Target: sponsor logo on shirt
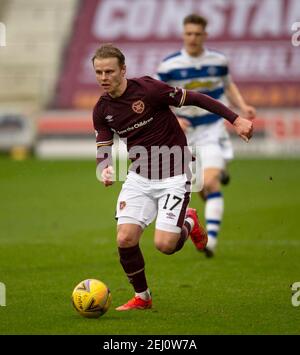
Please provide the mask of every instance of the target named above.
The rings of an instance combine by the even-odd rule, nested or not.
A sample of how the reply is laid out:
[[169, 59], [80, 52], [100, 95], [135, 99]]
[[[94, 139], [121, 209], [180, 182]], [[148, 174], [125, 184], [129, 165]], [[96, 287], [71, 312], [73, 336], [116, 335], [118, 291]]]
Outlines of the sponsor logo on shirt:
[[130, 126], [123, 130], [117, 131], [117, 132], [119, 135], [124, 134], [128, 132], [130, 132], [147, 124], [153, 120], [153, 117], [151, 117], [147, 120], [144, 120], [136, 123], [132, 126]]
[[200, 88], [203, 89], [212, 89], [214, 86], [214, 82], [212, 81], [199, 81], [195, 80], [185, 84], [184, 87], [186, 89], [191, 90]]
[[135, 101], [132, 105], [132, 110], [137, 113], [140, 114], [144, 111], [145, 107], [145, 105], [143, 101], [141, 100], [137, 100], [139, 101]]

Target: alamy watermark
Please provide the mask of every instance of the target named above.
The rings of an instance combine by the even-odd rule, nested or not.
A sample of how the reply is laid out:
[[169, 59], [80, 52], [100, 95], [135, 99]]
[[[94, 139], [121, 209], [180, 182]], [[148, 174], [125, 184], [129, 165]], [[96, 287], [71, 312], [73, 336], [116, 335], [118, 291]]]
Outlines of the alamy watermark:
[[292, 36], [291, 41], [293, 46], [297, 47], [300, 46], [300, 22], [294, 22], [292, 25], [291, 30], [296, 32], [292, 34]]
[[[120, 158], [121, 154], [117, 149], [112, 153], [111, 146], [102, 146], [97, 149], [97, 158], [101, 162], [97, 165], [96, 174], [98, 180], [102, 182], [102, 170], [108, 166], [111, 166], [115, 169], [111, 179], [113, 181], [125, 181], [127, 176], [128, 170], [136, 173], [143, 177], [154, 180], [166, 179], [170, 177], [186, 174], [187, 179], [191, 182], [191, 191], [196, 192], [201, 191], [203, 187], [203, 171], [200, 158], [200, 148], [196, 146], [193, 151], [191, 147], [171, 146], [173, 147], [163, 146], [151, 146], [150, 150], [142, 146], [134, 146], [129, 149], [128, 153], [128, 157], [131, 161], [131, 166], [127, 167], [127, 160]], [[118, 177], [116, 173], [118, 171]]]
[[4, 283], [0, 282], [0, 307], [2, 306], [6, 306], [6, 287]]
[[0, 22], [0, 47], [5, 47], [6, 45], [6, 27], [4, 23]]
[[292, 293], [291, 302], [294, 307], [296, 307], [300, 306], [300, 282], [294, 282], [291, 286]]

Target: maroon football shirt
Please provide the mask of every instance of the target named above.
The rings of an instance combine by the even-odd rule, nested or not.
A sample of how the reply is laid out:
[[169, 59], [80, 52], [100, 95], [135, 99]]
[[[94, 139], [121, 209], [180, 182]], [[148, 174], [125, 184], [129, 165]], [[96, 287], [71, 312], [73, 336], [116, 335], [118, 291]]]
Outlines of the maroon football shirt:
[[[120, 97], [112, 98], [108, 93], [101, 96], [94, 109], [93, 116], [93, 121], [96, 134], [97, 147], [109, 146], [113, 144], [113, 134], [116, 133], [122, 139], [126, 139], [127, 149], [129, 152], [129, 157], [133, 162], [138, 163], [129, 170], [133, 170], [148, 178], [164, 178], [180, 174], [187, 172], [185, 168], [190, 161], [191, 157], [187, 149], [187, 140], [175, 116], [169, 106], [179, 107], [184, 103], [186, 90], [172, 87], [162, 82], [147, 76], [139, 78], [127, 80], [127, 87], [124, 93]], [[168, 150], [171, 154], [168, 158]], [[165, 148], [162, 155], [162, 148]]]

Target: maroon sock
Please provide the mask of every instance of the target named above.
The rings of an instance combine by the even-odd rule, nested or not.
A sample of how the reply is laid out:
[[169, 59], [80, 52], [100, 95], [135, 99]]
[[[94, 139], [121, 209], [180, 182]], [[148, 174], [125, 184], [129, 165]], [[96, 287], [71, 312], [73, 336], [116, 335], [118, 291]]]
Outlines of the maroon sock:
[[176, 245], [174, 252], [181, 250], [191, 231], [191, 224], [186, 221], [184, 221], [184, 223], [182, 227], [181, 234], [181, 235]]
[[139, 243], [135, 246], [126, 248], [118, 248], [119, 253], [120, 257], [120, 262], [130, 282], [133, 286], [135, 291], [139, 293], [147, 290], [148, 288], [144, 270], [145, 265], [143, 256], [139, 247]]

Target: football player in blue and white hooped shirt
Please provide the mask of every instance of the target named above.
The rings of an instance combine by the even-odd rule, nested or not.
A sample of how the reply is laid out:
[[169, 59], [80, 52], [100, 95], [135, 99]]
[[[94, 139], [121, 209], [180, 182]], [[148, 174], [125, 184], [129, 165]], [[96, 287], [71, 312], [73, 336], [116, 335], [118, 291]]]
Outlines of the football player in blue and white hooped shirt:
[[[204, 47], [204, 43], [207, 37], [206, 27], [208, 23], [206, 19], [196, 14], [192, 14], [185, 17], [183, 23], [184, 30], [183, 35], [184, 48], [180, 51], [170, 55], [162, 61], [158, 68], [156, 77], [172, 86], [182, 87], [189, 90], [194, 90], [208, 95], [219, 100], [225, 104], [229, 103], [240, 110], [243, 117], [250, 119], [255, 118], [255, 108], [246, 104], [240, 92], [230, 77], [227, 58], [222, 54]], [[188, 106], [174, 109], [182, 129], [185, 131], [190, 146], [197, 146], [197, 150], [204, 174], [204, 185], [200, 195], [205, 201], [205, 217], [209, 240], [205, 251], [207, 256], [213, 256], [217, 243], [217, 238], [222, 220], [224, 209], [224, 202], [221, 187], [222, 177], [226, 171], [226, 163], [233, 158], [233, 151], [229, 136], [225, 127], [223, 118], [198, 107]]]

